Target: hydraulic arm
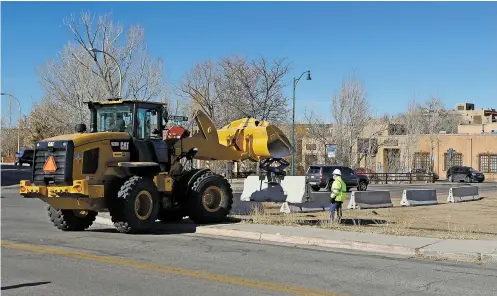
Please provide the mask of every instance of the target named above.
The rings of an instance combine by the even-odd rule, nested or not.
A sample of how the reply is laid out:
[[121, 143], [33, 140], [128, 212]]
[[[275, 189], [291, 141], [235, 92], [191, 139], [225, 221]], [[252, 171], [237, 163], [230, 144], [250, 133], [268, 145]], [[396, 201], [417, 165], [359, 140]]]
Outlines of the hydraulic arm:
[[203, 160], [216, 160], [239, 161], [248, 160], [260, 162], [259, 166], [262, 173], [267, 173], [268, 182], [278, 182], [279, 177], [284, 175], [284, 170], [289, 164], [283, 158], [291, 154], [292, 148], [288, 139], [280, 129], [266, 121], [259, 121], [253, 118], [245, 118], [237, 120], [217, 130], [208, 116], [203, 111], [198, 111], [194, 117], [199, 129], [190, 137], [184, 138], [175, 144], [175, 149], [179, 150], [186, 154], [188, 151], [197, 150], [193, 158]]

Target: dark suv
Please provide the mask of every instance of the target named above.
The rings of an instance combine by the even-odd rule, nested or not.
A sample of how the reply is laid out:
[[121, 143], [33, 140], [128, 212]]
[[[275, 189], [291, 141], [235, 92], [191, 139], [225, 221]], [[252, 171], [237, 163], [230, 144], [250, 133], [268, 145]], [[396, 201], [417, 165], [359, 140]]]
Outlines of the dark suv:
[[345, 166], [335, 165], [311, 165], [308, 169], [306, 175], [306, 181], [311, 187], [313, 191], [318, 191], [322, 188], [326, 188], [327, 191], [330, 191], [333, 182], [333, 178], [332, 173], [335, 169], [339, 169], [342, 174], [342, 178], [347, 187], [347, 192], [353, 187], [357, 188], [358, 191], [366, 191], [369, 183], [368, 177], [364, 175], [357, 174], [350, 168]]
[[33, 163], [33, 158], [34, 150], [30, 149], [21, 149], [15, 156], [15, 165], [19, 165], [21, 166], [25, 163], [29, 164], [31, 167]]
[[449, 182], [458, 182], [463, 181], [467, 183], [474, 182], [483, 182], [485, 178], [484, 174], [475, 170], [474, 168], [466, 166], [451, 166], [447, 171], [446, 175]]

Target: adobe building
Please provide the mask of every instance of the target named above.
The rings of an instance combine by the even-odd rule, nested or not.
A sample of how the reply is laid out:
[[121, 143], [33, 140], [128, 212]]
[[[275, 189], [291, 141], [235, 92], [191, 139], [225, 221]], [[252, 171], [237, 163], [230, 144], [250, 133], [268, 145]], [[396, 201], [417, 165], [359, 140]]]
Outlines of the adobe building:
[[497, 134], [497, 122], [490, 122], [492, 123], [474, 124], [462, 124], [458, 126], [457, 131], [458, 134], [480, 134], [478, 133], [485, 134]]
[[[419, 140], [419, 151], [416, 152], [416, 158], [420, 158], [419, 162], [425, 164], [430, 164], [430, 155], [433, 162], [433, 171], [439, 175], [441, 179], [446, 179], [447, 168], [453, 165], [469, 166], [484, 173], [486, 180], [497, 180], [497, 134], [441, 134], [434, 137], [427, 135], [421, 136]], [[452, 160], [449, 160], [448, 153], [448, 149], [454, 149]], [[431, 147], [433, 147], [433, 151], [431, 153]]]
[[481, 109], [475, 110], [475, 105], [471, 103], [457, 103], [455, 111], [458, 112], [463, 118], [463, 124], [473, 125], [495, 123], [497, 123], [497, 113], [496, 109]]
[[[457, 165], [470, 166], [484, 173], [487, 180], [497, 180], [497, 112], [493, 109], [486, 109], [474, 110], [474, 104], [465, 103], [456, 105], [454, 112], [460, 113], [463, 118], [463, 123], [458, 126], [457, 134], [407, 135], [402, 126], [394, 124], [383, 124], [374, 120], [364, 131], [354, 149], [358, 167], [367, 167], [379, 173], [384, 172], [408, 172], [416, 168], [431, 169], [440, 176], [440, 180], [446, 179], [447, 168], [451, 165]], [[302, 139], [302, 160], [304, 168], [314, 163], [328, 163], [333, 162], [326, 155], [326, 144], [322, 141], [309, 136]], [[448, 149], [455, 149], [453, 158], [449, 160], [447, 156]], [[331, 138], [328, 143], [332, 143]]]

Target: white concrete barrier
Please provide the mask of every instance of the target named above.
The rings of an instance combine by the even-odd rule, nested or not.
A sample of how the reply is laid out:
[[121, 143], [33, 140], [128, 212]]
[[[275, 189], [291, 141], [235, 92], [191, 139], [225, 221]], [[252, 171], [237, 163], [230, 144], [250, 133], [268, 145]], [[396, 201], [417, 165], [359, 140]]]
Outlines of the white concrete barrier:
[[275, 202], [280, 202], [301, 203], [305, 201], [305, 197], [306, 185], [305, 176], [287, 176], [282, 180], [280, 184], [269, 185], [266, 179], [261, 182], [258, 176], [248, 176], [245, 180], [242, 194], [241, 195], [241, 201]]
[[347, 208], [350, 209], [364, 209], [379, 208], [394, 207], [391, 200], [390, 191], [384, 190], [386, 191], [352, 191], [351, 198], [349, 204]]
[[240, 198], [241, 194], [239, 193], [234, 193], [232, 207], [230, 213], [232, 215], [248, 215], [252, 213], [255, 209], [261, 210], [263, 207], [262, 202], [246, 201], [241, 201]]
[[314, 212], [318, 211], [329, 210], [330, 202], [330, 192], [311, 192], [309, 200], [301, 203], [294, 203], [284, 202], [279, 211], [283, 213], [298, 212]]
[[453, 187], [449, 188], [449, 193], [448, 197], [447, 202], [453, 202], [451, 203], [459, 202], [475, 200], [478, 200], [482, 198], [479, 196], [479, 191], [477, 186], [463, 186], [461, 187]]
[[400, 204], [402, 206], [413, 206], [430, 205], [434, 205], [438, 204], [437, 197], [435, 189], [404, 189], [402, 197]]

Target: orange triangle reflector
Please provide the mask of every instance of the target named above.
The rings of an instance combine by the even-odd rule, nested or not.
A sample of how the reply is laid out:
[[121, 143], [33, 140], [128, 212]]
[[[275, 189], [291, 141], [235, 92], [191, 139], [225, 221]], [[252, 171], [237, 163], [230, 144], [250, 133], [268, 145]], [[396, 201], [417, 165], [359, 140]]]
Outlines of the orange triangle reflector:
[[43, 167], [43, 171], [45, 172], [54, 173], [56, 171], [57, 167], [54, 159], [53, 156], [50, 156], [45, 163]]

